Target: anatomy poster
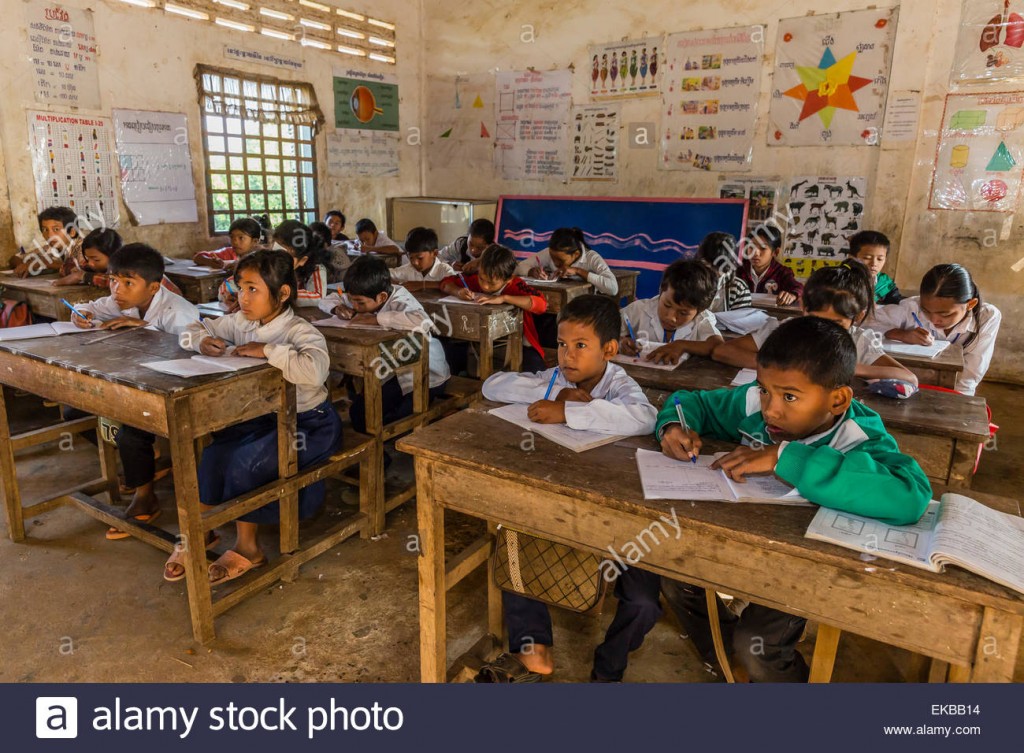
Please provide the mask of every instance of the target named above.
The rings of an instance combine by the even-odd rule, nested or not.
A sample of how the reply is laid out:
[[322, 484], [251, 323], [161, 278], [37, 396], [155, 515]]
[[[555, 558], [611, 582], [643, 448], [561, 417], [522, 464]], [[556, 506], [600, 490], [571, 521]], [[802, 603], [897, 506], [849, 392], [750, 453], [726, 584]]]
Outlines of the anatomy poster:
[[113, 114], [122, 193], [126, 205], [138, 225], [197, 222], [198, 218], [190, 150], [187, 135], [187, 115], [180, 113], [122, 110], [114, 109]]
[[615, 181], [617, 177], [618, 139], [620, 123], [619, 106], [590, 105], [573, 107], [570, 129], [572, 161], [572, 179], [584, 181]]
[[663, 37], [591, 46], [589, 50], [590, 64], [588, 68], [590, 77], [590, 92], [592, 100], [619, 97], [649, 96], [658, 94], [661, 79], [662, 67], [659, 50], [664, 50]]
[[114, 165], [109, 119], [96, 117], [82, 117], [49, 112], [29, 111], [28, 116], [31, 155], [39, 210], [53, 205], [71, 207], [81, 217], [89, 217], [94, 225], [100, 224], [100, 216], [105, 226], [114, 227], [118, 221], [118, 210], [114, 186], [118, 175]]
[[898, 13], [897, 7], [780, 20], [778, 32], [768, 135], [769, 145], [798, 146], [830, 144], [847, 145], [875, 145], [879, 143]]
[[848, 248], [848, 238], [860, 230], [866, 203], [866, 179], [862, 177], [806, 176], [792, 179], [788, 191], [784, 191], [781, 214], [792, 218], [785, 230], [785, 240], [782, 262], [802, 278], [818, 268], [842, 261]]
[[930, 209], [1012, 212], [1016, 205], [1024, 162], [1024, 92], [995, 93], [949, 94], [946, 99], [936, 158], [929, 204]]
[[333, 90], [335, 106], [335, 128], [399, 132], [399, 90], [394, 75], [370, 73], [347, 70], [344, 76], [334, 75], [333, 80]]
[[567, 140], [571, 98], [571, 70], [545, 72], [525, 71], [499, 72], [496, 76], [495, 118], [496, 125], [495, 165], [505, 180], [555, 178], [567, 180], [570, 174], [567, 157]]
[[951, 85], [1003, 80], [1024, 76], [1024, 0], [964, 0], [954, 62], [951, 71]]
[[660, 166], [664, 169], [730, 171], [749, 171], [752, 158], [763, 52], [763, 27], [740, 27], [736, 28], [671, 34], [666, 39], [666, 70], [662, 88], [662, 129]]
[[428, 113], [427, 127], [423, 137], [427, 147], [424, 156], [431, 171], [444, 170], [459, 166], [490, 172], [493, 161], [495, 125], [494, 98], [495, 90], [494, 75], [489, 73], [428, 77], [428, 98], [432, 105]]

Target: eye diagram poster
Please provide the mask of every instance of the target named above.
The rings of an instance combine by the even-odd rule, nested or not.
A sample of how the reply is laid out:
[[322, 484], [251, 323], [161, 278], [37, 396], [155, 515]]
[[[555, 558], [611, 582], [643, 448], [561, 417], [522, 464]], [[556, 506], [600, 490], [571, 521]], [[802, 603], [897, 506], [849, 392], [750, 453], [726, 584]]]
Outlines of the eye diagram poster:
[[344, 76], [333, 76], [333, 89], [335, 108], [335, 129], [349, 129], [395, 131], [399, 131], [399, 97], [398, 86], [391, 76], [347, 70]]
[[592, 100], [621, 97], [651, 96], [658, 94], [663, 67], [659, 51], [664, 49], [662, 37], [590, 46], [589, 51], [590, 63], [588, 67], [590, 78], [590, 94]]
[[782, 195], [780, 215], [792, 217], [785, 229], [785, 241], [781, 261], [801, 277], [809, 276], [816, 269], [842, 261], [849, 246], [848, 239], [861, 229], [866, 203], [866, 179], [862, 177], [820, 176], [795, 177]]
[[825, 15], [783, 19], [779, 24], [768, 133], [768, 145], [795, 146], [831, 144], [846, 145], [875, 145], [879, 143], [898, 14], [897, 7]]
[[496, 105], [495, 164], [502, 177], [507, 180], [556, 178], [566, 180], [569, 176], [567, 153], [567, 138], [571, 99], [571, 71], [545, 72], [521, 71], [499, 72], [496, 76]]
[[949, 94], [946, 99], [929, 202], [929, 209], [1013, 212], [1016, 205], [1024, 162], [1024, 92]]
[[37, 103], [97, 110], [101, 107], [97, 62], [97, 49], [91, 10], [56, 4], [39, 0], [30, 0], [25, 5], [30, 51], [29, 62], [33, 69], [35, 97]]
[[662, 89], [662, 129], [660, 166], [664, 169], [734, 171], [749, 170], [751, 165], [763, 51], [763, 28], [759, 26], [670, 34], [666, 39], [666, 71]]
[[996, 81], [1024, 76], [1024, 0], [963, 0], [960, 28], [950, 80], [951, 85]]
[[570, 133], [572, 140], [572, 179], [586, 181], [615, 181], [617, 176], [618, 137], [620, 124], [620, 114], [618, 105], [611, 106], [592, 105], [573, 107]]
[[118, 211], [114, 187], [117, 176], [114, 165], [109, 119], [103, 118], [81, 117], [47, 112], [29, 111], [28, 116], [31, 155], [39, 210], [55, 205], [71, 207], [80, 217], [89, 217], [94, 225], [104, 224], [109, 227], [117, 227]]
[[154, 112], [115, 109], [113, 113], [122, 195], [126, 204], [138, 225], [150, 225], [162, 223], [194, 222], [198, 220], [191, 160], [187, 136], [187, 121], [184, 113]]

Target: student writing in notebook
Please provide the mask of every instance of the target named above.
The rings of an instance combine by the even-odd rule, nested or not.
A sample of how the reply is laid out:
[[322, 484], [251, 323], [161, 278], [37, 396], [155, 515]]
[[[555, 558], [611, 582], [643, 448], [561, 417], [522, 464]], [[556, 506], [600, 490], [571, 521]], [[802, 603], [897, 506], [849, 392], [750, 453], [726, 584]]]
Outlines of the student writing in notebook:
[[[687, 462], [702, 451], [702, 436], [741, 444], [710, 467], [722, 469], [733, 480], [742, 483], [747, 475], [772, 474], [794, 487], [804, 497], [818, 505], [876, 518], [899, 525], [917, 522], [932, 496], [927, 477], [914, 459], [902, 453], [876, 413], [854, 399], [850, 386], [856, 363], [856, 349], [848, 331], [832, 321], [810, 316], [786, 320], [767, 339], [757, 355], [758, 382], [740, 388], [675, 393], [660, 411], [655, 434], [665, 455]], [[806, 681], [809, 669], [796, 647], [806, 620], [752, 602], [736, 620], [720, 605], [727, 645], [753, 681]], [[715, 663], [703, 589], [664, 579], [663, 591], [707, 663]], [[689, 428], [681, 426], [676, 400]]]
[[356, 233], [362, 253], [373, 253], [393, 255], [401, 255], [404, 251], [382, 231], [380, 231], [372, 220], [365, 218], [359, 220], [356, 225]]
[[485, 249], [495, 242], [495, 226], [490, 220], [481, 218], [473, 221], [470, 225], [467, 234], [458, 238], [439, 251], [439, 259], [452, 266], [454, 270], [469, 273], [476, 272], [479, 265], [479, 261]]
[[[620, 435], [642, 435], [652, 427], [656, 412], [637, 383], [619, 366], [610, 362], [618, 351], [619, 311], [608, 296], [586, 295], [571, 300], [558, 316], [558, 368], [538, 373], [495, 373], [483, 385], [483, 396], [490, 400], [529, 404], [529, 417], [537, 423], [564, 423], [571, 428]], [[482, 668], [477, 682], [532, 682], [554, 672], [552, 624], [547, 604], [505, 591], [502, 596], [509, 636], [509, 652]], [[662, 613], [657, 605], [658, 577], [633, 567], [621, 573], [616, 583], [617, 613], [603, 641], [595, 653], [593, 679], [613, 681], [621, 678], [630, 651], [635, 650]]]
[[434, 230], [424, 227], [417, 227], [410, 230], [406, 238], [405, 245], [408, 263], [391, 270], [390, 275], [394, 283], [404, 285], [412, 289], [439, 288], [443, 279], [455, 274], [455, 270], [448, 264], [439, 259], [437, 234]]

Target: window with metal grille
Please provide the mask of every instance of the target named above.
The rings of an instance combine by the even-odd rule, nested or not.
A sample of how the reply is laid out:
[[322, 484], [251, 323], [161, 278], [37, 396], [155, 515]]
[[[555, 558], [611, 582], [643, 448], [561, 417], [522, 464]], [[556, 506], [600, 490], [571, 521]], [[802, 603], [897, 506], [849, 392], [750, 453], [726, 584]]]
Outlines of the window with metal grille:
[[307, 224], [318, 219], [316, 135], [324, 120], [311, 85], [205, 66], [197, 66], [195, 74], [198, 89], [203, 138], [209, 229], [212, 234], [225, 234], [234, 219], [266, 214], [274, 226], [286, 219], [298, 219]]

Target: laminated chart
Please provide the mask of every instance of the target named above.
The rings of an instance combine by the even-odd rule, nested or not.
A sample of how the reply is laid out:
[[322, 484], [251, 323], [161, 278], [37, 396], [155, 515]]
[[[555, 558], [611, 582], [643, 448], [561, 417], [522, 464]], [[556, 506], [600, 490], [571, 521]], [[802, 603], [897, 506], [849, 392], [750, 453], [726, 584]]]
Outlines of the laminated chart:
[[571, 70], [546, 72], [522, 71], [499, 72], [496, 76], [495, 119], [495, 167], [505, 180], [557, 178], [564, 181], [569, 178], [567, 139], [571, 100]]

